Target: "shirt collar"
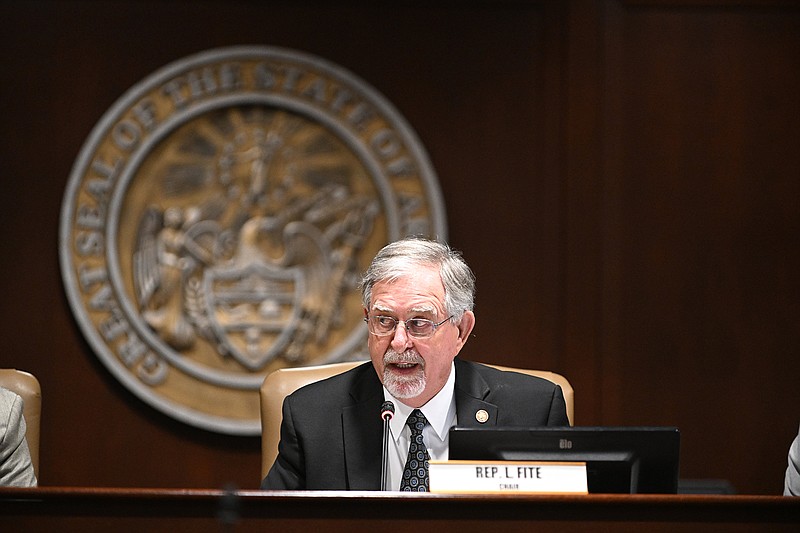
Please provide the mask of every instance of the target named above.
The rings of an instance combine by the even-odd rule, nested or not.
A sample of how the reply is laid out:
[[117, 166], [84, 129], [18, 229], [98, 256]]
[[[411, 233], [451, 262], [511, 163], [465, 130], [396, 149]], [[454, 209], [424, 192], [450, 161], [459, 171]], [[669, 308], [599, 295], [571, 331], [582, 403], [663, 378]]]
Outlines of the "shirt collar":
[[[455, 400], [454, 396], [455, 378], [455, 366], [452, 362], [448, 379], [440, 391], [424, 405], [420, 409], [439, 438], [444, 440], [454, 422], [455, 412]], [[393, 439], [398, 440], [405, 426], [407, 418], [415, 408], [409, 406], [397, 399], [384, 387], [384, 399], [394, 402], [395, 412], [390, 424]]]

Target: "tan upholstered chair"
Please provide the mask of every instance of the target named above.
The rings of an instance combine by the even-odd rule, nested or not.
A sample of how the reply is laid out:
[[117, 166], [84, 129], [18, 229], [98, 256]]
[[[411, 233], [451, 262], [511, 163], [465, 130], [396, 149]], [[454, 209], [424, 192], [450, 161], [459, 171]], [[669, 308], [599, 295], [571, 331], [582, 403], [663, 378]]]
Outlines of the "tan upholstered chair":
[[[302, 386], [344, 372], [364, 362], [356, 361], [314, 366], [279, 369], [269, 374], [265, 379], [260, 389], [262, 432], [262, 478], [266, 476], [277, 455], [280, 436], [280, 427], [282, 419], [282, 406], [284, 398]], [[509, 370], [536, 376], [544, 378], [561, 386], [565, 399], [567, 412], [570, 423], [574, 425], [574, 391], [568, 380], [563, 376], [552, 372], [490, 365], [502, 370]]]
[[23, 414], [26, 424], [26, 438], [30, 453], [35, 475], [39, 479], [39, 461], [41, 402], [41, 388], [37, 379], [30, 373], [14, 369], [0, 369], [0, 386], [18, 394], [24, 400]]

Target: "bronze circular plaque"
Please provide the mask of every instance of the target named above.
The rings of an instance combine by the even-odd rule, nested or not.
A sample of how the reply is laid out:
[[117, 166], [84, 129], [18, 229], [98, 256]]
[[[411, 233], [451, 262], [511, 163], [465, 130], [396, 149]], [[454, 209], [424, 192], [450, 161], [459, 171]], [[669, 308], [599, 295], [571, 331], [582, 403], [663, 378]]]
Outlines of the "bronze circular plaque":
[[63, 201], [60, 234], [61, 269], [68, 298], [79, 325], [98, 357], [115, 377], [142, 400], [178, 420], [214, 432], [252, 436], [260, 433], [259, 388], [266, 374], [278, 368], [368, 358], [358, 285], [360, 275], [382, 245], [410, 234], [446, 239], [445, 211], [437, 179], [424, 150], [411, 128], [387, 100], [355, 75], [323, 59], [295, 51], [269, 47], [235, 47], [208, 51], [171, 63], [133, 87], [110, 108], [91, 133], [75, 161]]

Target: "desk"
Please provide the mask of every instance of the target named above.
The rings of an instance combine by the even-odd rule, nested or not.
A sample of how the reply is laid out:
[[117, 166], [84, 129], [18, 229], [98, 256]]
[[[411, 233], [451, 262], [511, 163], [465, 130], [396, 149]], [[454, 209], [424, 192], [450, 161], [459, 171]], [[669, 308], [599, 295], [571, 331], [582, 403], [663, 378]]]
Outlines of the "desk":
[[508, 532], [553, 531], [685, 531], [800, 531], [800, 498], [776, 496], [603, 495], [446, 495], [367, 492], [272, 492], [249, 490], [231, 492], [219, 490], [170, 489], [41, 487], [33, 489], [0, 488], [0, 531], [146, 531], [150, 532], [257, 531], [291, 532], [295, 531], [332, 532], [389, 532], [408, 527], [422, 527], [424, 531], [462, 533], [496, 531]]

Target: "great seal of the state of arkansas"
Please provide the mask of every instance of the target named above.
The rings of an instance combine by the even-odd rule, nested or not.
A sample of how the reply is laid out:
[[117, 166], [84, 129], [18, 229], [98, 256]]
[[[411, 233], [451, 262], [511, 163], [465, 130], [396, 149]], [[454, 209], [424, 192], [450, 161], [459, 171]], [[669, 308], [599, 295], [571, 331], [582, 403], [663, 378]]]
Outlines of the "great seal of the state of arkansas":
[[62, 204], [59, 248], [65, 290], [76, 320], [96, 355], [116, 379], [143, 401], [182, 422], [211, 431], [235, 435], [260, 434], [259, 388], [266, 374], [278, 368], [367, 358], [358, 281], [369, 261], [384, 244], [410, 234], [445, 240], [446, 217], [438, 181], [427, 155], [413, 130], [384, 97], [354, 74], [317, 56], [275, 47], [245, 46], [210, 50], [171, 63], [135, 85], [108, 110], [90, 134], [74, 163]]

